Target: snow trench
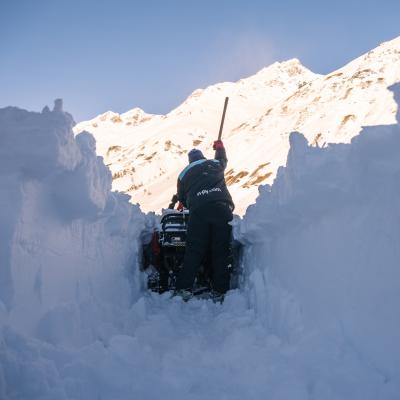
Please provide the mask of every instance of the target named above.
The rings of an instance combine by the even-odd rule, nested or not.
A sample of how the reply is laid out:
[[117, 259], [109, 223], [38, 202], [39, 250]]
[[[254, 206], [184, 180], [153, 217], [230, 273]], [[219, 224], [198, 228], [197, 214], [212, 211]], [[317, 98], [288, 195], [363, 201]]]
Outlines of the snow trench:
[[[248, 208], [245, 218], [234, 220], [235, 236], [245, 244], [241, 288], [229, 293], [222, 305], [203, 300], [195, 300], [185, 303], [178, 299], [146, 292], [143, 273], [139, 272], [141, 236], [154, 228], [155, 215], [146, 215], [128, 201], [128, 196], [111, 191], [111, 174], [95, 151], [95, 142], [91, 134], [83, 133], [74, 138], [72, 117], [63, 111], [61, 102], [57, 101], [53, 110], [46, 108], [40, 114], [9, 107], [0, 112], [0, 399], [261, 399], [397, 399], [400, 392], [400, 350], [397, 342], [400, 335], [400, 271], [398, 267], [400, 248], [400, 125], [367, 127], [349, 144], [335, 144], [322, 148], [310, 147], [300, 133], [291, 133], [287, 166], [280, 169], [273, 185], [262, 186], [256, 203]], [[398, 104], [400, 100], [399, 84], [391, 88]]]

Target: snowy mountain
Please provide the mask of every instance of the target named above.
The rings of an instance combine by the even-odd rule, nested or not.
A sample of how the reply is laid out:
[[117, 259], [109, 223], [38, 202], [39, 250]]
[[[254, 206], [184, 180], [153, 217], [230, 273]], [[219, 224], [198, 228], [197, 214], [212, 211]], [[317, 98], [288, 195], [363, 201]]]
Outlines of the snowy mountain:
[[144, 211], [158, 210], [166, 206], [175, 190], [177, 175], [187, 162], [186, 154], [192, 147], [198, 147], [209, 157], [213, 157], [212, 144], [218, 131], [224, 98], [230, 98], [224, 130], [224, 141], [227, 149], [229, 161], [226, 173], [227, 181], [237, 206], [236, 213], [243, 214], [248, 205], [254, 202], [260, 184], [272, 183], [279, 167], [285, 165], [289, 147], [289, 134], [293, 131], [303, 132], [311, 146], [324, 146], [328, 143], [347, 143], [361, 131], [362, 126], [394, 123], [397, 107], [387, 87], [400, 79], [400, 37], [377, 47], [341, 68], [327, 75], [314, 74], [295, 59], [270, 65], [251, 77], [234, 82], [227, 82], [196, 90], [178, 107], [166, 115], [151, 115], [137, 108], [122, 114], [107, 112], [89, 121], [81, 122], [75, 126], [74, 133], [88, 131], [95, 136], [97, 143], [97, 153], [103, 156], [113, 175], [113, 189], [131, 194], [133, 203], [139, 202]]

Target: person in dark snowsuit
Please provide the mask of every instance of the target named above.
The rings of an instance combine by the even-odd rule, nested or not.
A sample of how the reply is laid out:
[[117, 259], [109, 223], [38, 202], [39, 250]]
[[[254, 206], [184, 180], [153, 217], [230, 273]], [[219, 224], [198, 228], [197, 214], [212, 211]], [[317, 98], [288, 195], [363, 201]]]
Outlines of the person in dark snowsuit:
[[213, 292], [222, 295], [228, 291], [230, 278], [229, 269], [229, 261], [231, 234], [232, 228], [229, 223], [233, 217], [232, 212], [235, 207], [225, 182], [224, 173], [227, 163], [226, 153], [222, 141], [214, 141], [215, 159], [206, 159], [200, 150], [194, 149], [188, 153], [189, 165], [179, 174], [177, 188], [178, 199], [184, 207], [188, 208], [190, 212], [187, 232], [186, 249], [183, 267], [177, 278], [176, 287], [177, 292], [181, 291], [191, 292], [196, 275], [208, 251], [210, 251], [210, 258], [212, 269], [211, 281]]

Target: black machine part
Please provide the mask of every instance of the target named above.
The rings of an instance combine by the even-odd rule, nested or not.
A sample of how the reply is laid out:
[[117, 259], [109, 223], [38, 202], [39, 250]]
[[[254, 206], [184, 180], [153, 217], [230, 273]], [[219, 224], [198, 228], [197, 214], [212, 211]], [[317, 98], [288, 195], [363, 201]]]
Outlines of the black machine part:
[[[161, 218], [159, 229], [154, 232], [151, 242], [145, 245], [143, 249], [144, 269], [152, 272], [148, 276], [148, 288], [153, 291], [161, 293], [166, 291], [175, 289], [176, 278], [183, 265], [185, 251], [187, 227], [189, 216], [189, 210], [182, 211], [172, 210]], [[231, 245], [230, 267], [231, 279], [230, 289], [237, 288], [239, 284], [241, 260], [241, 243], [232, 238]], [[197, 293], [211, 290], [211, 283], [210, 278], [211, 270], [211, 266], [206, 257], [197, 275], [194, 290]]]

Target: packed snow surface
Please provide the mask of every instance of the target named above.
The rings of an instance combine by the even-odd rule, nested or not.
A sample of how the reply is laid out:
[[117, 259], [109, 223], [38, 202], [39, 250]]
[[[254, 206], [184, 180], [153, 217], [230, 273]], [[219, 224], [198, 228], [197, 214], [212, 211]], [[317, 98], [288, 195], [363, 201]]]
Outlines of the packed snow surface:
[[201, 149], [207, 157], [213, 157], [212, 144], [218, 133], [225, 95], [230, 97], [224, 128], [223, 138], [228, 151], [229, 165], [226, 172], [227, 182], [235, 200], [237, 214], [243, 215], [248, 205], [254, 203], [260, 185], [272, 183], [279, 167], [285, 165], [289, 148], [289, 136], [292, 131], [301, 131], [311, 145], [323, 147], [330, 143], [349, 143], [352, 138], [360, 133], [363, 126], [394, 124], [397, 106], [387, 87], [400, 80], [400, 37], [377, 47], [341, 68], [326, 75], [319, 75], [310, 71], [296, 59], [270, 65], [254, 75], [236, 82], [226, 82], [196, 90], [178, 107], [166, 115], [151, 115], [138, 108], [119, 114], [109, 111], [91, 120], [79, 123], [73, 130], [78, 133], [84, 130], [92, 133], [96, 138], [99, 154], [103, 156], [113, 175], [113, 189], [131, 194], [133, 203], [139, 203], [144, 211], [160, 211], [162, 207], [166, 207], [176, 188], [176, 178], [187, 162], [187, 152], [194, 147]]

